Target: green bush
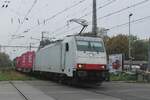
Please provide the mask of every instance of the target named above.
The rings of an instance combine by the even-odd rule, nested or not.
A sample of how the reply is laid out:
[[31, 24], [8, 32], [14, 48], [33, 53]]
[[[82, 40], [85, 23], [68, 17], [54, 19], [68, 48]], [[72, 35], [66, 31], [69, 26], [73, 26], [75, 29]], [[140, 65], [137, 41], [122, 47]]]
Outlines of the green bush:
[[120, 73], [111, 73], [110, 76], [110, 80], [113, 81], [136, 81], [137, 77], [136, 79], [136, 74], [133, 74], [129, 73], [131, 74], [122, 72]]

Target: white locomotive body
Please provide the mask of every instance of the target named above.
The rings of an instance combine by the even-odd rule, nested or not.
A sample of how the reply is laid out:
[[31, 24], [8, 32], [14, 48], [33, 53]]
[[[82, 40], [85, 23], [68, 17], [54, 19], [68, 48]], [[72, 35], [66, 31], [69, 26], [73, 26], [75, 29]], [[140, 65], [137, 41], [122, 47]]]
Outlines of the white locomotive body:
[[103, 81], [106, 77], [105, 73], [107, 72], [106, 63], [107, 65], [107, 59], [105, 47], [102, 39], [100, 38], [95, 37], [75, 36], [68, 36], [64, 38], [64, 39], [51, 44], [43, 48], [36, 52], [36, 54], [33, 69], [35, 71], [39, 71], [52, 73], [57, 74], [62, 77], [63, 76], [64, 77], [73, 78], [82, 81], [88, 81], [99, 82]]

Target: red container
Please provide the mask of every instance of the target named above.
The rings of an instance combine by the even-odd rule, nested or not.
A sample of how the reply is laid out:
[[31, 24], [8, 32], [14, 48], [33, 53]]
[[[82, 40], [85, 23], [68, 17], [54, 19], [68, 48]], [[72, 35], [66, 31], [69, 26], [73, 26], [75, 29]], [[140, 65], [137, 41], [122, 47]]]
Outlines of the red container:
[[33, 64], [35, 56], [35, 52], [33, 51], [29, 51], [24, 53], [21, 55], [21, 56], [16, 58], [16, 68], [22, 71], [27, 71], [32, 70], [33, 66]]
[[21, 55], [21, 68], [25, 68], [26, 66], [26, 54], [25, 53]]
[[24, 67], [32, 69], [33, 65], [33, 60], [34, 62], [35, 55], [34, 51], [29, 51], [27, 52], [26, 53], [26, 57], [25, 62], [26, 66]]
[[16, 57], [16, 68], [19, 68], [21, 63], [20, 62], [20, 58], [22, 57]]

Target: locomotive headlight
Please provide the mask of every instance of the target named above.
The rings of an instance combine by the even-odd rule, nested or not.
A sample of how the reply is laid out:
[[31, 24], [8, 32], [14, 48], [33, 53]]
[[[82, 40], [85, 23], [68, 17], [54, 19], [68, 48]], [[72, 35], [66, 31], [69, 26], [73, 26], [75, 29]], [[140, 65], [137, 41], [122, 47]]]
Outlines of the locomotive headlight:
[[84, 68], [84, 64], [79, 64], [78, 63], [77, 68], [81, 69]]
[[82, 68], [84, 66], [80, 64], [79, 63], [78, 68]]
[[102, 69], [105, 69], [105, 66], [101, 66]]

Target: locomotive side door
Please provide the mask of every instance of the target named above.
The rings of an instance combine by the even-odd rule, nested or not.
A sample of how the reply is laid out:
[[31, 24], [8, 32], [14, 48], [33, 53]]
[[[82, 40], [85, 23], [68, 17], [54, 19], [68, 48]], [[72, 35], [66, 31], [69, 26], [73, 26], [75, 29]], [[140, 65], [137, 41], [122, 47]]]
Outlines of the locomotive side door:
[[66, 54], [65, 49], [65, 45], [64, 42], [61, 46], [61, 69], [60, 67], [61, 72], [64, 72], [65, 68], [65, 54], [66, 56], [65, 52]]
[[72, 63], [71, 59], [72, 60], [70, 56], [71, 52], [70, 46], [68, 42], [66, 42], [62, 44], [62, 52], [61, 59], [62, 57], [61, 64], [61, 71], [65, 73], [69, 76], [71, 76], [71, 63], [72, 65], [71, 61]]
[[67, 57], [69, 49], [69, 44], [67, 43], [63, 43], [61, 47], [61, 70], [63, 73], [66, 69], [67, 65]]

